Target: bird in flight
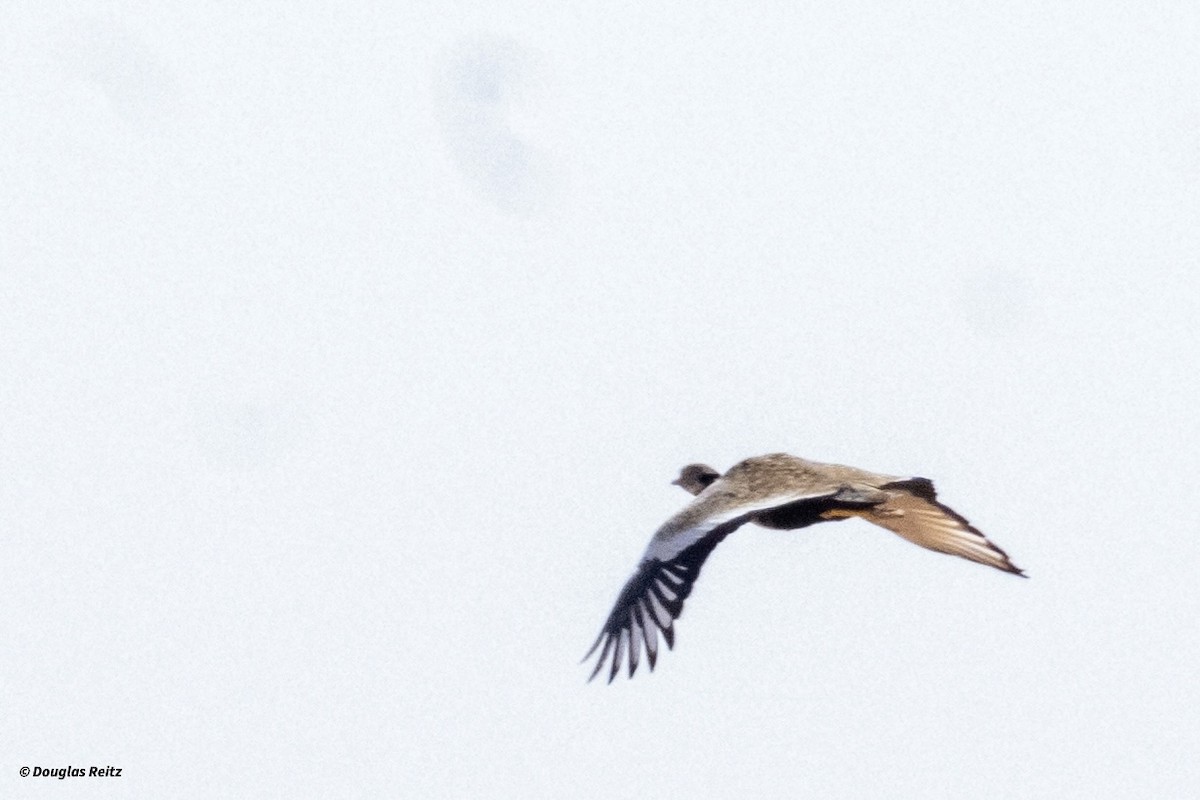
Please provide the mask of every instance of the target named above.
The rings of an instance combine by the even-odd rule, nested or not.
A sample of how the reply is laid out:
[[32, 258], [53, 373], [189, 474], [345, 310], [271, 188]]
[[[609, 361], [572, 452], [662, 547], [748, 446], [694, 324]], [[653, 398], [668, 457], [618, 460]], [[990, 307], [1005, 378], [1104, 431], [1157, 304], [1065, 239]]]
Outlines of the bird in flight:
[[630, 678], [638, 666], [642, 649], [652, 671], [657, 658], [659, 632], [670, 649], [674, 641], [673, 621], [678, 618], [708, 555], [727, 536], [747, 522], [771, 528], [792, 530], [823, 522], [858, 517], [887, 529], [917, 545], [1024, 576], [1003, 551], [955, 511], [937, 501], [933, 483], [927, 478], [882, 475], [847, 466], [815, 462], [782, 453], [749, 458], [733, 466], [723, 475], [705, 464], [688, 464], [674, 482], [696, 498], [655, 532], [634, 575], [626, 582], [585, 661], [600, 649], [589, 682], [608, 664], [610, 683], [627, 661]]

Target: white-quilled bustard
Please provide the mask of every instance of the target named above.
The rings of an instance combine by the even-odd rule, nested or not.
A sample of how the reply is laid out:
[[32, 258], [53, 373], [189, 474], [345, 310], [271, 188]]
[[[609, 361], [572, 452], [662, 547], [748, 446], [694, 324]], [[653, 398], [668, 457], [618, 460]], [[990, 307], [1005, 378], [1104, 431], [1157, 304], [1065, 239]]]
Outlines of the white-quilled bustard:
[[709, 553], [727, 536], [747, 522], [778, 529], [796, 529], [822, 522], [858, 517], [885, 528], [918, 545], [1023, 576], [1007, 555], [960, 515], [938, 501], [930, 479], [877, 474], [848, 466], [813, 462], [786, 454], [772, 454], [745, 459], [722, 474], [704, 464], [686, 465], [674, 483], [696, 496], [693, 501], [661, 526], [653, 536], [634, 575], [626, 583], [585, 661], [600, 649], [591, 679], [608, 663], [610, 683], [626, 662], [632, 677], [643, 650], [651, 671], [656, 664], [659, 632], [670, 649], [674, 643], [673, 627]]

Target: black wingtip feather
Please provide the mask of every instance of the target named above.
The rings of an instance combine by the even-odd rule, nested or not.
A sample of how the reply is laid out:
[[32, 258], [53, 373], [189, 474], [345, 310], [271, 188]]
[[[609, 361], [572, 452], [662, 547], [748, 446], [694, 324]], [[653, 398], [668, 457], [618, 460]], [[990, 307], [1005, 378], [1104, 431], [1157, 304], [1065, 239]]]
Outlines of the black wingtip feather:
[[[607, 666], [609, 673], [607, 682], [612, 683], [623, 664], [628, 664], [628, 677], [634, 676], [639, 663], [638, 650], [641, 642], [634, 644], [635, 631], [640, 630], [646, 641], [646, 655], [650, 671], [654, 670], [657, 660], [657, 637], [660, 632], [670, 651], [674, 646], [673, 622], [681, 615], [685, 600], [690, 596], [705, 560], [715, 547], [736, 525], [721, 531], [686, 548], [670, 561], [646, 560], [640, 564], [637, 571], [625, 584], [596, 642], [584, 658], [584, 662], [600, 648], [589, 682]], [[667, 619], [662, 621], [659, 607], [665, 612]]]
[[596, 665], [588, 679], [589, 683], [596, 677], [605, 661], [609, 650], [612, 644], [612, 638], [602, 631], [601, 637], [604, 641], [604, 646], [597, 659]]

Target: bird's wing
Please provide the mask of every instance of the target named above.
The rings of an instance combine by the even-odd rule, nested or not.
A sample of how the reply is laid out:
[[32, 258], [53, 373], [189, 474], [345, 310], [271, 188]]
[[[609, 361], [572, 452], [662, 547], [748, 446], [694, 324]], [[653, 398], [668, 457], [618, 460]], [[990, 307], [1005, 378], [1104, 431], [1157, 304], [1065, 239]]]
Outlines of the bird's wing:
[[606, 661], [610, 661], [609, 682], [613, 680], [627, 658], [631, 677], [639, 664], [640, 651], [644, 645], [650, 670], [655, 666], [660, 630], [669, 648], [673, 647], [673, 621], [681, 615], [684, 601], [690, 594], [706, 558], [723, 539], [758, 513], [783, 505], [833, 496], [837, 488], [824, 487], [813, 493], [793, 491], [752, 500], [739, 499], [736, 492], [727, 490], [718, 481], [679, 513], [666, 522], [653, 537], [635, 574], [627, 581], [594, 644], [584, 657], [585, 662], [603, 644], [590, 680], [598, 674]]
[[1024, 576], [1023, 571], [1013, 564], [1005, 552], [989, 540], [963, 517], [953, 510], [937, 501], [933, 485], [928, 479], [915, 478], [884, 485], [879, 488], [888, 493], [885, 501], [862, 512], [858, 515], [899, 535], [909, 541], [931, 550], [958, 556], [1008, 572]]

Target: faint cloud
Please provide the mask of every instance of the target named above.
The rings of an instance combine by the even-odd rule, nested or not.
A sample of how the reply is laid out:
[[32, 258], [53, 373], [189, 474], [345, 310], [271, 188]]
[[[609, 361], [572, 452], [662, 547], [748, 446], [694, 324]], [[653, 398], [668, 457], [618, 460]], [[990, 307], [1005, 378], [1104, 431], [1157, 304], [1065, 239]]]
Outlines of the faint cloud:
[[196, 407], [193, 422], [195, 436], [202, 455], [216, 465], [238, 469], [250, 469], [270, 466], [276, 463], [290, 447], [294, 439], [294, 431], [300, 421], [293, 414], [276, 404], [253, 398], [209, 398], [201, 401]]
[[458, 170], [480, 195], [502, 210], [513, 212], [532, 212], [548, 200], [550, 171], [546, 156], [521, 129], [525, 112], [536, 111], [534, 99], [539, 93], [543, 71], [532, 53], [515, 42], [504, 39], [486, 39], [462, 44], [443, 60], [437, 79], [438, 112], [445, 142]]
[[102, 93], [114, 113], [128, 122], [143, 125], [156, 123], [172, 113], [178, 100], [178, 80], [156, 52], [119, 22], [110, 20], [86, 19], [70, 23], [63, 29], [62, 40], [65, 60], [86, 80]]
[[1028, 280], [1017, 273], [1002, 268], [977, 272], [964, 278], [961, 291], [965, 305], [964, 310], [970, 326], [980, 333], [991, 335], [1004, 335], [1014, 332], [1025, 324], [1031, 312], [1031, 292]]
[[1179, 172], [1185, 176], [1187, 181], [1194, 185], [1200, 182], [1200, 113], [1193, 110], [1192, 118], [1183, 126], [1186, 133], [1181, 133], [1173, 138], [1171, 143], [1166, 150], [1173, 155]]

